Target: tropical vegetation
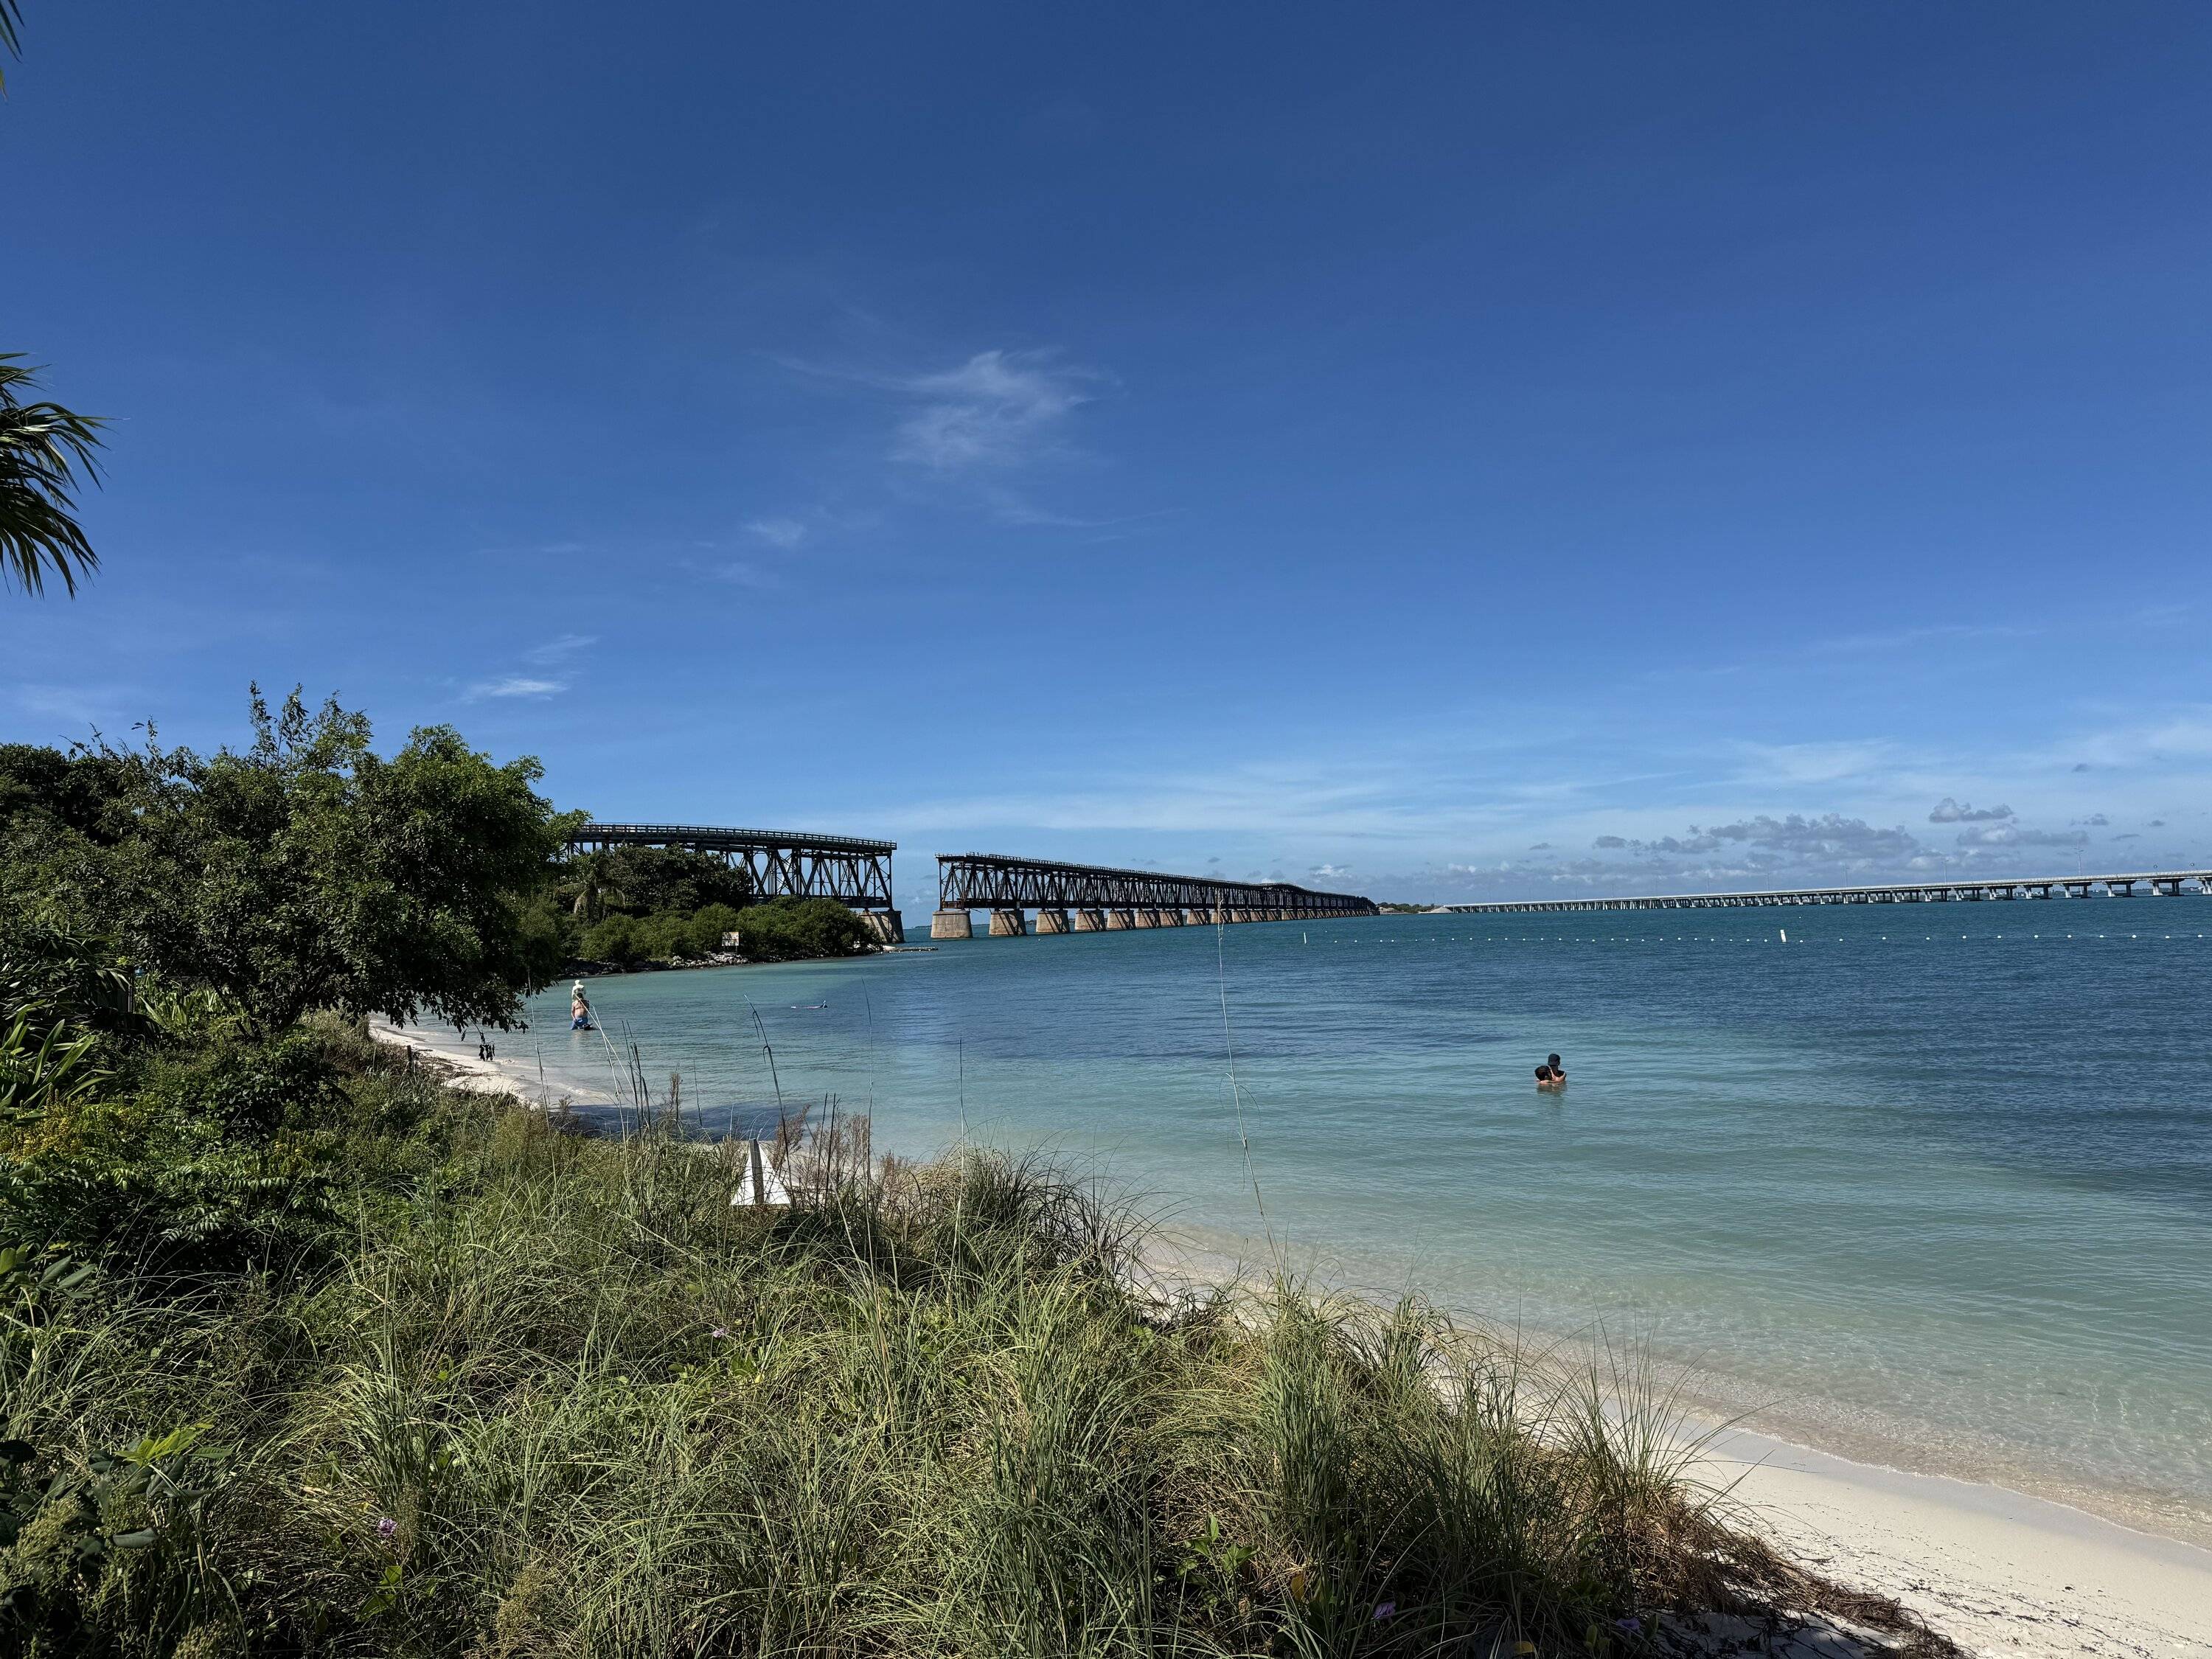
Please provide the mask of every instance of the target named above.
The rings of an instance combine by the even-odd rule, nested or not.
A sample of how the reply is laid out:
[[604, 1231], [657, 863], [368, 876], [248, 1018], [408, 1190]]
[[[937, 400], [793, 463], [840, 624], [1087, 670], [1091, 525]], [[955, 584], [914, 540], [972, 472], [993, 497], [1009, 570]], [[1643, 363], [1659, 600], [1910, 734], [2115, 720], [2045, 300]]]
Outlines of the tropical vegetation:
[[1842, 1595], [1727, 1525], [1654, 1399], [1622, 1377], [1532, 1359], [1416, 1302], [1380, 1310], [1271, 1279], [1242, 1290], [1179, 1288], [1146, 1273], [1144, 1225], [1124, 1204], [1050, 1167], [968, 1149], [921, 1168], [870, 1156], [862, 1124], [787, 1125], [776, 1145], [792, 1204], [750, 1204], [749, 1159], [677, 1139], [672, 1114], [647, 1110], [622, 1139], [592, 1139], [552, 1115], [453, 1091], [328, 1014], [273, 1035], [228, 1018], [226, 1004], [148, 997], [87, 941], [53, 933], [11, 940], [0, 975], [0, 1650], [27, 1656], [248, 1656], [1644, 1654], [1723, 1614], [1755, 1631], [1823, 1609], [1940, 1650], [1887, 1605]]

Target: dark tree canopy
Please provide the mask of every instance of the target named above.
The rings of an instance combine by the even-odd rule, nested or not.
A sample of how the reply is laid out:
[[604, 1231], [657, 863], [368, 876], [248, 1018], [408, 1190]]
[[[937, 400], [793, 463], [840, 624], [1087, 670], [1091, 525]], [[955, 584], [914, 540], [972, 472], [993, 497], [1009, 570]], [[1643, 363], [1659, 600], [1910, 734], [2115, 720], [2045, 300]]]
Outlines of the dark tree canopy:
[[25, 822], [43, 819], [50, 842], [75, 842], [82, 856], [56, 851], [45, 873], [137, 963], [179, 987], [205, 987], [235, 1002], [264, 1031], [281, 1030], [315, 1008], [507, 1027], [517, 1018], [519, 998], [558, 972], [558, 945], [524, 924], [525, 904], [547, 881], [567, 828], [533, 787], [542, 773], [533, 759], [496, 765], [447, 727], [421, 728], [388, 760], [373, 750], [368, 720], [331, 702], [310, 714], [295, 691], [273, 715], [257, 691], [252, 704], [256, 741], [244, 752], [163, 750], [153, 738], [132, 751], [96, 744], [70, 757], [13, 749], [0, 757], [0, 833], [20, 844]]
[[743, 867], [732, 867], [712, 854], [678, 849], [636, 847], [618, 847], [571, 857], [567, 866], [562, 889], [583, 902], [574, 908], [588, 919], [610, 910], [641, 915], [668, 912], [692, 913], [709, 903], [742, 908], [754, 898], [750, 878]]

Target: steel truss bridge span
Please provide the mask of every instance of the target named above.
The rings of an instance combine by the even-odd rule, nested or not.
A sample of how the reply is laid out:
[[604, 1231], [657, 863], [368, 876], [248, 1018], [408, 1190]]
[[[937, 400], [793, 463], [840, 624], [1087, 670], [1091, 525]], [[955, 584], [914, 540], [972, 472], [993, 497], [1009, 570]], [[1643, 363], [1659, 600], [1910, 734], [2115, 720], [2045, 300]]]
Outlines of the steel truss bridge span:
[[616, 847], [651, 847], [707, 854], [749, 873], [754, 891], [763, 898], [830, 898], [859, 910], [895, 913], [892, 897], [892, 842], [799, 832], [674, 824], [586, 823], [569, 835], [568, 846], [577, 851], [598, 851]]
[[932, 929], [934, 938], [968, 938], [970, 910], [989, 909], [994, 936], [1026, 932], [1024, 912], [1036, 910], [1039, 933], [1265, 921], [1311, 920], [1378, 915], [1375, 903], [1364, 896], [1319, 891], [1285, 883], [1237, 883], [1212, 878], [971, 853], [939, 856], [939, 908]]
[[2110, 897], [2177, 896], [2187, 892], [2212, 896], [2212, 868], [2030, 878], [1956, 879], [1944, 882], [1814, 888], [1780, 890], [1462, 903], [1441, 907], [1455, 914], [1555, 913], [1631, 909], [1707, 908], [1826, 904], [1881, 904], [2089, 896], [2100, 892]]

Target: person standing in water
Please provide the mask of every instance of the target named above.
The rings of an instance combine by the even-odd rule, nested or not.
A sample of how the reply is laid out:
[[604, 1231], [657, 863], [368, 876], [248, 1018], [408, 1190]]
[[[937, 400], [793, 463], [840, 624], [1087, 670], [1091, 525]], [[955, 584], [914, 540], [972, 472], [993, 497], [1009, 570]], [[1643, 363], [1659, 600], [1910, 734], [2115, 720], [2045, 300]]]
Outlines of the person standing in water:
[[1565, 1090], [1566, 1079], [1560, 1057], [1557, 1053], [1549, 1055], [1546, 1063], [1539, 1065], [1535, 1069], [1536, 1085], [1540, 1090], [1557, 1091]]
[[578, 979], [572, 988], [571, 1030], [585, 1030], [592, 1029], [592, 1012], [583, 982]]

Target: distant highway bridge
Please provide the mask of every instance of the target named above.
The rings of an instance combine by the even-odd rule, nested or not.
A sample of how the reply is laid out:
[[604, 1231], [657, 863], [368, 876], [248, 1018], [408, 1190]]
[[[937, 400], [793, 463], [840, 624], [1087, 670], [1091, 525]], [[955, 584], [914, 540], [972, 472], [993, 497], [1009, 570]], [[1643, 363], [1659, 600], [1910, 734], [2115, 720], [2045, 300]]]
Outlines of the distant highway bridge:
[[1234, 883], [1209, 878], [971, 853], [939, 856], [939, 906], [931, 923], [933, 939], [972, 938], [972, 910], [988, 909], [993, 938], [1027, 933], [1025, 912], [1035, 910], [1039, 934], [1237, 922], [1308, 920], [1376, 915], [1376, 906], [1364, 896], [1316, 891], [1286, 883]]
[[1954, 879], [1942, 882], [1808, 888], [1777, 890], [1458, 903], [1441, 908], [1459, 914], [1582, 912], [1626, 909], [1706, 908], [1826, 904], [1886, 904], [1966, 901], [2002, 901], [2020, 898], [2087, 897], [2099, 891], [2113, 897], [2148, 896], [2178, 896], [2187, 891], [2212, 896], [2212, 869], [2185, 870], [2048, 878]]
[[884, 943], [896, 943], [903, 939], [902, 922], [892, 900], [892, 842], [800, 832], [672, 824], [588, 823], [568, 838], [572, 849], [592, 852], [622, 846], [659, 848], [708, 854], [749, 874], [754, 893], [763, 898], [830, 898], [860, 912], [872, 935]]

